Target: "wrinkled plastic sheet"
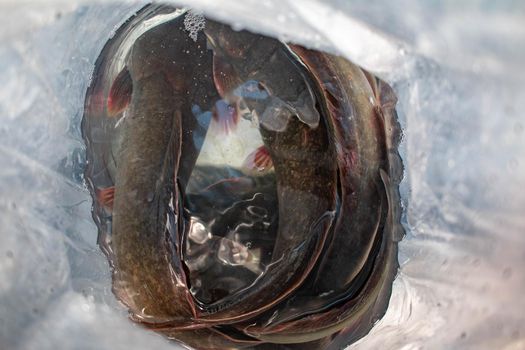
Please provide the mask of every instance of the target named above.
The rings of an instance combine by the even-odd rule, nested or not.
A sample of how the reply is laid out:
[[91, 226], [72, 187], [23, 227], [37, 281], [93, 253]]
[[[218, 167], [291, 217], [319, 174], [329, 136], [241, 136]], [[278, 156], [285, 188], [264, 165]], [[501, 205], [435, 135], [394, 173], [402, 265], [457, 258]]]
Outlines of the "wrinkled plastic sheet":
[[[521, 272], [525, 262], [525, 122], [524, 117], [525, 7], [517, 1], [421, 2], [406, 0], [397, 2], [381, 1], [211, 1], [197, 0], [190, 3], [208, 15], [231, 23], [237, 28], [246, 28], [343, 55], [389, 82], [399, 95], [398, 111], [404, 135], [400, 150], [405, 166], [405, 178], [401, 185], [406, 236], [400, 244], [400, 268], [387, 313], [364, 339], [350, 347], [357, 349], [521, 349], [525, 347], [525, 275]], [[125, 309], [113, 298], [108, 264], [96, 243], [97, 230], [91, 217], [92, 200], [84, 184], [85, 148], [80, 131], [85, 92], [100, 50], [118, 27], [144, 3], [5, 2], [0, 3], [0, 164], [0, 347], [7, 349], [140, 349], [145, 348], [172, 349], [178, 346], [129, 322]]]

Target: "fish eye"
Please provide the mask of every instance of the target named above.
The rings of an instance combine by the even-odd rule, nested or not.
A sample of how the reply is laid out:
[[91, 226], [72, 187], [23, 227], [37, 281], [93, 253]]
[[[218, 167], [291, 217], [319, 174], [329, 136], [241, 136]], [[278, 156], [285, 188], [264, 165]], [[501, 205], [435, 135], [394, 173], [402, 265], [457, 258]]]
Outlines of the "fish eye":
[[[397, 244], [404, 235], [401, 225], [398, 188], [403, 169], [397, 150], [400, 131], [395, 110], [396, 95], [387, 83], [342, 57], [246, 32], [240, 32], [207, 18], [195, 33], [184, 26], [195, 21], [193, 12], [180, 12], [168, 20], [158, 21], [159, 5], [148, 5], [123, 25], [101, 51], [87, 95], [83, 123], [89, 161], [86, 174], [94, 200], [93, 213], [99, 228], [99, 242], [113, 269], [113, 292], [142, 326], [196, 348], [212, 346], [234, 348], [268, 346], [283, 350], [290, 344], [312, 348], [339, 347], [358, 341], [385, 314], [398, 266]], [[178, 49], [154, 51], [159, 46]]]

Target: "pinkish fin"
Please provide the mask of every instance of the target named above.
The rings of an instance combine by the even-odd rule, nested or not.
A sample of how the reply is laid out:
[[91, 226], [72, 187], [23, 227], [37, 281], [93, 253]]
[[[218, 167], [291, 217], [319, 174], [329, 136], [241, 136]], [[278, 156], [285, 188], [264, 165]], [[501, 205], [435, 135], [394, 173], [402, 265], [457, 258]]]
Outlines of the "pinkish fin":
[[102, 188], [96, 190], [96, 195], [98, 203], [104, 207], [108, 209], [112, 210], [113, 206], [114, 198], [115, 188], [113, 185], [112, 187]]
[[254, 151], [248, 155], [244, 163], [244, 167], [249, 168], [247, 169], [254, 170], [263, 171], [271, 169], [273, 167], [273, 163], [267, 148], [264, 145], [259, 147]]
[[220, 96], [223, 98], [227, 95], [240, 84], [239, 78], [232, 65], [225, 61], [224, 58], [214, 53], [213, 60], [213, 77], [216, 88]]
[[132, 81], [131, 76], [127, 68], [124, 68], [117, 76], [114, 81], [110, 89], [108, 98], [107, 103], [107, 113], [109, 117], [113, 117], [120, 113], [127, 107], [131, 100], [132, 90]]
[[234, 130], [239, 122], [239, 117], [238, 110], [236, 106], [232, 106], [222, 99], [217, 101], [213, 110], [213, 118], [220, 128], [220, 131], [226, 134], [228, 134]]

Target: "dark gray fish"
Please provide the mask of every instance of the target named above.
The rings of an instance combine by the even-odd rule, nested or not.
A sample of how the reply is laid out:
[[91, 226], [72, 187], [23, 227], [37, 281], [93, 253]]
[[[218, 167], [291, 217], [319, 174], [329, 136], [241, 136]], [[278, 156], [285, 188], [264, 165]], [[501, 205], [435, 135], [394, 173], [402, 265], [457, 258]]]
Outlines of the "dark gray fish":
[[[392, 141], [387, 142], [385, 124], [391, 125], [390, 108], [394, 95], [379, 83], [371, 84], [366, 73], [343, 58], [305, 49], [299, 46], [292, 46], [293, 51], [303, 60], [317, 81], [330, 111], [329, 117], [337, 149], [341, 151], [338, 156], [341, 208], [331, 238], [316, 269], [297, 293], [289, 300], [258, 321], [259, 326], [250, 326], [244, 331], [259, 339], [280, 343], [294, 343], [319, 339], [348, 327], [359, 328], [366, 320], [377, 319], [384, 310], [373, 307], [381, 301], [380, 294], [388, 293], [397, 268], [394, 219], [395, 197], [391, 192], [393, 187], [386, 173], [399, 166], [397, 160], [390, 157]], [[385, 90], [376, 95], [378, 85]]]
[[191, 175], [191, 180], [186, 192], [185, 205], [188, 220], [198, 227], [190, 229], [183, 258], [188, 268], [192, 291], [197, 300], [205, 304], [214, 302], [251, 284], [262, 273], [261, 266], [267, 266], [271, 261], [271, 252], [273, 248], [278, 224], [278, 207], [275, 175], [271, 173], [251, 178], [234, 168], [205, 165], [197, 165]]
[[[181, 260], [181, 233], [180, 222], [169, 222], [170, 205], [178, 216], [181, 210], [180, 197], [199, 152], [193, 138], [198, 122], [192, 111], [194, 105], [204, 109], [211, 109], [211, 102], [218, 97], [211, 78], [212, 58], [203, 35], [194, 43], [184, 31], [183, 17], [179, 16], [154, 27], [138, 37], [134, 42], [125, 58], [125, 64], [107, 92], [107, 108], [99, 111], [106, 118], [121, 118], [114, 126], [118, 131], [120, 141], [113, 156], [118, 162], [111, 176], [114, 185], [105, 190], [106, 204], [110, 204], [112, 213], [111, 233], [108, 255], [113, 266], [113, 288], [115, 293], [129, 308], [134, 319], [149, 324], [162, 324], [166, 322], [175, 322], [182, 327], [199, 328], [191, 321], [196, 315], [194, 300], [188, 289], [185, 273]], [[117, 41], [114, 45], [120, 46], [123, 41]]]
[[[278, 232], [271, 263], [264, 272], [253, 284], [239, 292], [228, 296], [210, 305], [201, 305], [208, 312], [199, 319], [205, 322], [233, 323], [250, 318], [270, 308], [282, 300], [300, 286], [317, 261], [333, 219], [336, 202], [336, 169], [334, 165], [335, 150], [329, 139], [327, 127], [315, 109], [315, 98], [304, 79], [304, 68], [293, 61], [285, 45], [273, 39], [243, 31], [237, 32], [226, 26], [208, 20], [205, 31], [216, 51], [215, 55], [222, 55], [221, 60], [227, 60], [236, 73], [236, 80], [242, 82], [253, 80], [262, 84], [265, 89], [282, 101], [283, 105], [275, 108], [272, 101], [262, 101], [263, 108], [270, 110], [271, 118], [259, 121], [259, 129], [272, 160], [277, 181], [279, 216]], [[224, 89], [228, 95], [233, 88], [229, 87]], [[308, 109], [306, 115], [300, 112]], [[298, 102], [298, 95], [303, 99]]]

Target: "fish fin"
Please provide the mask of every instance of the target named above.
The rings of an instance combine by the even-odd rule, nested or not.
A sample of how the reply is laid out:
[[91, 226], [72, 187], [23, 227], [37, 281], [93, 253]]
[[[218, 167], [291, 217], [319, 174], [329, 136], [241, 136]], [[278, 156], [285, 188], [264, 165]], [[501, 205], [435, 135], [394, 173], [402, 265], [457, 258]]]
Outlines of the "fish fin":
[[248, 155], [244, 163], [244, 167], [253, 170], [264, 171], [269, 170], [273, 167], [273, 163], [270, 155], [267, 148], [264, 145], [259, 147], [254, 151]]
[[98, 203], [104, 207], [108, 209], [112, 210], [113, 206], [114, 198], [115, 188], [116, 187], [112, 186], [110, 187], [97, 189], [96, 191], [96, 195]]
[[224, 100], [220, 99], [222, 100], [217, 101], [213, 109], [213, 118], [220, 128], [220, 131], [224, 133], [224, 134], [228, 134], [234, 130], [239, 122], [239, 115], [237, 106], [233, 106], [229, 104]]
[[380, 168], [380, 175], [386, 196], [387, 203], [390, 209], [388, 212], [387, 219], [384, 230], [386, 232], [391, 232], [394, 242], [398, 242], [402, 240], [405, 235], [405, 231], [401, 223], [401, 209], [398, 203], [400, 203], [400, 195], [397, 183], [392, 183], [391, 179], [387, 173], [387, 172]]
[[375, 76], [371, 73], [367, 71], [362, 69], [365, 76], [368, 81], [374, 95], [377, 101], [382, 108], [394, 108], [397, 102], [397, 97], [394, 91], [390, 86], [390, 85]]
[[235, 88], [239, 85], [239, 79], [237, 74], [232, 65], [230, 64], [219, 55], [215, 54], [213, 56], [213, 79], [217, 90], [220, 96], [223, 98], [231, 92]]
[[339, 102], [343, 100], [342, 96], [341, 98], [334, 89], [324, 87], [323, 92], [326, 99], [326, 103], [328, 110], [329, 111], [331, 115], [340, 115], [342, 109], [341, 102]]
[[124, 68], [117, 76], [114, 81], [110, 89], [108, 98], [107, 103], [107, 113], [109, 117], [113, 117], [120, 113], [127, 107], [131, 100], [132, 91], [133, 89], [131, 76], [127, 68]]

